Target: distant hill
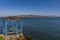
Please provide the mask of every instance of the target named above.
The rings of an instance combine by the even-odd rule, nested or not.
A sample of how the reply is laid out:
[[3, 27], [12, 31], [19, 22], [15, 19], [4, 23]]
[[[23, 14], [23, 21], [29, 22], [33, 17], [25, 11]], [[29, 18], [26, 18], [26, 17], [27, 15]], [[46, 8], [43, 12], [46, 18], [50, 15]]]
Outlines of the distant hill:
[[60, 16], [48, 15], [50, 16], [38, 15], [18, 15], [15, 17], [27, 18], [56, 18]]
[[14, 16], [8, 16], [3, 18], [13, 18], [11, 19], [16, 18], [60, 18], [59, 16], [55, 16], [51, 15], [47, 16], [41, 15], [18, 15]]

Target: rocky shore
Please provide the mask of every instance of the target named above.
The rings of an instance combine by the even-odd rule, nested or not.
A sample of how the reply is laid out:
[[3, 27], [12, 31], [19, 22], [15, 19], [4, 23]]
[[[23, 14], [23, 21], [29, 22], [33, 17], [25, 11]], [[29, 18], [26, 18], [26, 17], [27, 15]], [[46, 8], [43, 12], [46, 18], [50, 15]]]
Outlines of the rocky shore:
[[2, 34], [0, 34], [0, 40], [26, 40], [24, 36], [22, 35], [21, 35], [18, 37], [14, 36], [8, 37], [6, 37]]
[[32, 38], [28, 36], [21, 35], [18, 37], [14, 36], [6, 37], [2, 34], [0, 34], [0, 40], [31, 40]]

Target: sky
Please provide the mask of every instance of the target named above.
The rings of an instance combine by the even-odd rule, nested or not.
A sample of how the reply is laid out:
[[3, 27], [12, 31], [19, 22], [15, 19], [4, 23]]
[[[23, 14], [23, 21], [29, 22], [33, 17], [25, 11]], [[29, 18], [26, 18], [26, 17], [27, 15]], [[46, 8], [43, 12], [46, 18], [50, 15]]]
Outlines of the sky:
[[0, 0], [0, 16], [8, 16], [21, 15], [51, 15], [60, 16], [60, 0]]

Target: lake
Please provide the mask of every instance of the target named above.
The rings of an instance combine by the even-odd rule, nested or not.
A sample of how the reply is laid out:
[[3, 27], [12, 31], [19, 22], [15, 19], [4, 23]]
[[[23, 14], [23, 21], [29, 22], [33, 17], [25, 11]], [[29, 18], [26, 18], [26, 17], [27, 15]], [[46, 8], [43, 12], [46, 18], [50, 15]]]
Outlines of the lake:
[[[60, 18], [24, 18], [23, 21], [24, 25], [22, 26], [24, 27], [23, 30], [24, 35], [28, 36], [32, 36], [32, 40], [60, 40]], [[2, 26], [0, 26], [0, 31], [1, 29], [0, 33], [2, 33]], [[2, 24], [2, 20], [0, 20], [0, 24]]]
[[60, 40], [60, 18], [28, 18], [24, 19], [24, 35], [31, 36], [32, 36], [32, 40]]

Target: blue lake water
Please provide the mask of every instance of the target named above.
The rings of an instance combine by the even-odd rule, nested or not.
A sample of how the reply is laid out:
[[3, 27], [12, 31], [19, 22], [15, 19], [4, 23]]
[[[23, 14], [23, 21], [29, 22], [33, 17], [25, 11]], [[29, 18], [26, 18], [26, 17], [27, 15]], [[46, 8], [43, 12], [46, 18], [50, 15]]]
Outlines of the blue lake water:
[[[28, 36], [32, 36], [32, 40], [60, 40], [60, 18], [24, 18], [23, 23], [24, 21], [24, 26], [23, 24], [24, 28], [23, 31], [24, 35]], [[0, 26], [0, 30], [2, 30], [2, 26]], [[1, 20], [0, 19], [0, 24], [2, 24]], [[3, 32], [1, 31], [0, 31], [1, 33]]]
[[32, 18], [28, 19], [29, 18], [25, 19], [24, 20], [24, 34], [28, 36], [32, 36], [32, 40], [60, 40], [60, 18]]

